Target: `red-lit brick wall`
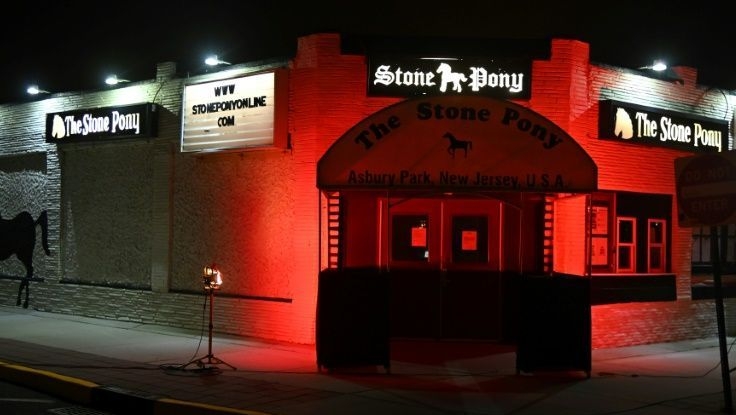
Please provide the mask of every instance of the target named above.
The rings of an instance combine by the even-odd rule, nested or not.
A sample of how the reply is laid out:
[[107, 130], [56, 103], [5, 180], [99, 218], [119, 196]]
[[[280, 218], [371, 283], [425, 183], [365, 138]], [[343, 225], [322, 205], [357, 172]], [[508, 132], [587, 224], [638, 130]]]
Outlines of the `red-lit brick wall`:
[[[680, 300], [675, 302], [654, 302], [601, 305], [592, 307], [592, 345], [593, 349], [664, 342], [713, 337], [717, 336], [717, 320], [714, 300]], [[734, 328], [734, 319], [730, 315], [736, 304], [736, 299], [726, 299], [726, 307], [727, 328]]]
[[[550, 62], [535, 62], [531, 107], [567, 130], [592, 156], [599, 168], [599, 190], [668, 194], [673, 195], [672, 218], [672, 253], [670, 259], [677, 283], [677, 301], [669, 302], [612, 304], [592, 307], [592, 339], [594, 348], [641, 344], [713, 336], [717, 334], [714, 301], [691, 301], [691, 229], [678, 226], [676, 205], [674, 173], [674, 159], [690, 153], [658, 147], [648, 147], [598, 139], [598, 101], [610, 99], [713, 118], [729, 118], [721, 95], [695, 84], [696, 70], [689, 68], [678, 68], [685, 81], [684, 85], [648, 78], [634, 72], [588, 64], [588, 44], [572, 40], [553, 40]], [[733, 327], [733, 322], [729, 321], [728, 327]]]
[[[713, 117], [723, 105], [714, 94], [706, 93], [692, 82], [679, 85], [612, 68], [591, 65], [589, 58], [589, 44], [573, 40], [552, 40], [551, 60], [533, 62], [532, 98], [527, 102], [519, 102], [553, 121], [571, 134], [593, 158], [599, 167], [599, 186], [600, 190], [668, 194], [675, 194], [673, 164], [675, 158], [687, 154], [676, 150], [629, 145], [598, 139], [598, 100], [613, 99], [677, 111], [692, 113], [692, 108], [704, 103], [709, 104], [699, 115]], [[358, 121], [397, 100], [365, 97], [365, 57], [339, 55], [339, 38], [336, 34], [302, 37], [292, 73], [291, 116], [291, 130], [296, 162], [305, 169], [296, 176], [313, 180], [315, 162], [334, 140]], [[678, 227], [676, 207], [673, 202], [672, 218], [672, 272], [676, 274], [678, 301], [655, 303], [628, 303], [593, 307], [593, 344], [595, 348], [712, 336], [716, 333], [712, 302], [690, 301], [690, 230]], [[317, 198], [308, 191], [301, 191], [299, 197], [306, 197], [305, 206], [313, 206]], [[691, 82], [695, 74], [685, 71]]]

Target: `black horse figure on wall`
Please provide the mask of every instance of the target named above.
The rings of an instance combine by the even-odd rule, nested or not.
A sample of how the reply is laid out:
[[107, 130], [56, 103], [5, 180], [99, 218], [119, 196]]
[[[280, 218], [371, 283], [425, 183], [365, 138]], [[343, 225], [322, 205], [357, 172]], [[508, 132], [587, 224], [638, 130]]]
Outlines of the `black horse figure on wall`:
[[15, 216], [13, 219], [4, 219], [0, 217], [0, 260], [4, 260], [15, 254], [18, 259], [22, 262], [26, 270], [26, 275], [22, 280], [18, 292], [17, 301], [17, 305], [21, 305], [21, 295], [24, 288], [25, 290], [25, 300], [23, 304], [23, 308], [27, 308], [29, 299], [29, 282], [33, 276], [33, 257], [36, 241], [36, 226], [40, 224], [42, 232], [42, 245], [46, 255], [50, 255], [50, 251], [48, 245], [48, 225], [47, 212], [43, 211], [35, 221], [31, 214], [25, 211]]
[[447, 149], [448, 153], [454, 158], [456, 149], [462, 149], [464, 152], [464, 156], [467, 157], [468, 149], [472, 149], [472, 141], [464, 140], [460, 140], [455, 137], [452, 133], [448, 132], [443, 135], [443, 137], [449, 139], [450, 143]]

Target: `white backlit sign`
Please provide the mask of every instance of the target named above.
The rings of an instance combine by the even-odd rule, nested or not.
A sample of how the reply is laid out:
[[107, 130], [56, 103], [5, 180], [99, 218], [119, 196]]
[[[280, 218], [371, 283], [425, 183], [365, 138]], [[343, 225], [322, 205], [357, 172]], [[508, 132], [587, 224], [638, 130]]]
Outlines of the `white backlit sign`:
[[609, 100], [600, 101], [599, 133], [600, 138], [621, 140], [625, 142], [674, 148], [692, 152], [721, 152], [728, 151], [728, 123], [722, 120], [705, 118], [692, 115], [645, 107], [637, 105]]
[[154, 104], [145, 103], [125, 106], [99, 108], [47, 114], [46, 121], [46, 142], [63, 143], [74, 141], [97, 141], [109, 139], [122, 138], [155, 137], [157, 133], [157, 112]]
[[470, 94], [512, 99], [526, 99], [530, 98], [531, 80], [531, 63], [527, 60], [501, 60], [474, 58], [456, 59], [440, 58], [371, 57], [369, 63], [368, 96], [383, 96], [406, 97], [419, 95]]
[[274, 105], [275, 73], [271, 72], [218, 81], [185, 86], [183, 101], [182, 132], [181, 152], [233, 149], [274, 145]]

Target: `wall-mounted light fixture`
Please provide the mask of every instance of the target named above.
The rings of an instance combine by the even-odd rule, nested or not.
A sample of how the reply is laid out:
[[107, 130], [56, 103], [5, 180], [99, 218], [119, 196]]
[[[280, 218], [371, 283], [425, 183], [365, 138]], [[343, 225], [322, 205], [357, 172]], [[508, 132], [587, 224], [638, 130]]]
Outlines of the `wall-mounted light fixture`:
[[660, 60], [655, 60], [651, 65], [645, 66], [638, 68], [641, 70], [652, 70], [658, 72], [662, 72], [666, 70], [667, 70], [668, 66], [664, 61]]
[[684, 81], [679, 77], [677, 73], [670, 68], [664, 61], [660, 60], [656, 60], [650, 65], [637, 68], [646, 76], [653, 78], [676, 83], [680, 84], [684, 84]]
[[46, 94], [50, 93], [49, 91], [43, 90], [38, 87], [38, 85], [31, 85], [27, 88], [26, 92], [31, 95]]
[[651, 68], [652, 70], [656, 71], [661, 72], [667, 69], [668, 67], [666, 63], [660, 60], [658, 60], [654, 62]]
[[116, 85], [119, 83], [126, 82], [130, 82], [129, 80], [125, 79], [118, 78], [115, 74], [109, 76], [105, 79], [105, 83], [109, 85]]
[[230, 63], [219, 59], [216, 55], [212, 55], [208, 57], [204, 61], [207, 65], [211, 66], [224, 65], [230, 65]]

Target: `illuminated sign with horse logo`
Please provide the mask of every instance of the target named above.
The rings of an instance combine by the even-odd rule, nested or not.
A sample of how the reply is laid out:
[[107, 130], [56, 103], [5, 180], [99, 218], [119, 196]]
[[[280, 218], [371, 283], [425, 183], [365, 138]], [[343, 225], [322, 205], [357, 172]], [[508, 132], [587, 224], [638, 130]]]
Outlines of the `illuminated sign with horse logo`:
[[46, 123], [46, 141], [56, 143], [75, 141], [85, 141], [106, 138], [124, 138], [155, 137], [157, 133], [157, 117], [156, 104], [145, 104], [100, 108], [47, 114]]
[[368, 96], [409, 97], [419, 95], [470, 94], [512, 99], [529, 99], [531, 94], [531, 64], [529, 60], [504, 60], [485, 58], [422, 58], [410, 59], [399, 57], [372, 57], [369, 62], [368, 89]]
[[608, 100], [600, 102], [599, 121], [599, 138], [620, 140], [629, 143], [652, 145], [671, 148], [693, 152], [723, 152], [728, 139], [728, 122], [668, 111], [664, 111], [632, 104]]

